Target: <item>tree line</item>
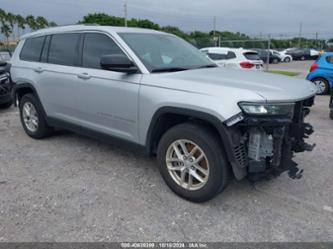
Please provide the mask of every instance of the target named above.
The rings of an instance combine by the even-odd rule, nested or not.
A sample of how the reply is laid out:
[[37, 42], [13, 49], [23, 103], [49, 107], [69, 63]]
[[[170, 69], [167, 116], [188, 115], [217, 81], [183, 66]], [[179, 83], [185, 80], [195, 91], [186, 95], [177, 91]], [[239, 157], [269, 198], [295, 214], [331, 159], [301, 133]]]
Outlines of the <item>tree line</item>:
[[[138, 27], [158, 30], [174, 34], [190, 42], [194, 45], [200, 48], [204, 47], [222, 45], [220, 46], [231, 47], [256, 48], [268, 48], [268, 38], [254, 37], [250, 37], [247, 35], [239, 32], [221, 31], [215, 31], [205, 32], [199, 31], [185, 32], [174, 26], [162, 26], [146, 19], [141, 20], [133, 18], [127, 21], [129, 27]], [[297, 37], [289, 39], [270, 39], [270, 47], [276, 49], [281, 49], [293, 47], [302, 47], [322, 49], [327, 49], [328, 46], [325, 40], [301, 38], [301, 39]], [[94, 24], [116, 26], [124, 26], [125, 20], [121, 17], [112, 16], [104, 13], [92, 13], [83, 17], [83, 19], [78, 23], [90, 24]]]
[[[251, 37], [243, 33], [226, 31], [216, 31], [205, 32], [199, 31], [185, 32], [175, 26], [162, 26], [147, 19], [137, 19], [133, 18], [127, 21], [129, 27], [136, 27], [152, 29], [166, 32], [174, 34], [190, 42], [199, 48], [220, 45], [226, 47], [260, 48], [268, 48], [268, 39], [264, 39], [256, 37]], [[17, 38], [24, 32], [26, 28], [33, 31], [42, 28], [56, 26], [56, 22], [49, 21], [43, 16], [34, 17], [32, 14], [25, 17], [8, 12], [0, 9], [0, 21], [1, 33], [7, 38], [7, 42], [10, 37]], [[324, 40], [301, 38], [296, 37], [289, 39], [271, 39], [270, 44], [271, 48], [280, 49], [292, 47], [304, 47], [322, 49], [328, 49], [333, 43], [328, 43]], [[83, 17], [78, 23], [85, 24], [92, 24], [116, 26], [124, 26], [125, 21], [123, 17], [112, 16], [105, 13], [90, 13]]]
[[2, 9], [0, 9], [0, 31], [6, 38], [7, 42], [7, 44], [10, 37], [14, 39], [19, 37], [25, 30], [27, 28], [32, 31], [48, 27], [57, 26], [57, 24], [56, 23], [52, 21], [48, 21], [45, 17], [41, 16], [36, 17], [32, 15], [29, 15], [25, 17], [21, 15], [8, 12]]

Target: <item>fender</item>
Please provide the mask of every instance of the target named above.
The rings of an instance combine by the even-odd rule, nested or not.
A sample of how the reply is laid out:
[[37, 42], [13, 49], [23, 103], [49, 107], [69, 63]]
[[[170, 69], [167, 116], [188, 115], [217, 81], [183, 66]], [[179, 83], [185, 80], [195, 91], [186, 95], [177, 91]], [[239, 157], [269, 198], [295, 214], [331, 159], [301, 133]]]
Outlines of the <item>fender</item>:
[[14, 84], [12, 90], [11, 94], [12, 98], [14, 101], [14, 105], [17, 106], [17, 101], [18, 93], [21, 91], [27, 90], [31, 91], [36, 98], [42, 108], [42, 113], [46, 120], [47, 120], [47, 116], [43, 106], [41, 103], [39, 96], [36, 89], [35, 88], [31, 83], [20, 83], [18, 84]]
[[171, 114], [182, 115], [207, 122], [211, 125], [218, 131], [223, 147], [222, 149], [226, 156], [229, 163], [231, 164], [233, 172], [235, 176], [238, 180], [242, 179], [247, 175], [246, 169], [241, 167], [238, 162], [236, 158], [233, 150], [237, 144], [233, 140], [232, 135], [236, 132], [231, 128], [226, 127], [216, 116], [203, 112], [189, 109], [174, 107], [162, 107], [155, 112], [151, 121], [146, 138], [146, 146], [147, 152], [150, 156], [153, 152], [155, 144], [154, 137], [158, 130], [158, 123], [160, 122], [160, 118], [165, 114]]

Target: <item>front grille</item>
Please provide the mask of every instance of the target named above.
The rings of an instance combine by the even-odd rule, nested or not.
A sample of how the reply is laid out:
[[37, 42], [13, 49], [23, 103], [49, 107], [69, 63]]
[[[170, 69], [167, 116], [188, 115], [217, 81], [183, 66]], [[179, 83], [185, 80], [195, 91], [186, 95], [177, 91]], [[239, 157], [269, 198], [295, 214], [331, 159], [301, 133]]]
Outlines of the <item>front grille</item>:
[[234, 154], [236, 159], [241, 167], [246, 167], [248, 164], [248, 160], [246, 148], [244, 144], [237, 145], [239, 146], [234, 147]]

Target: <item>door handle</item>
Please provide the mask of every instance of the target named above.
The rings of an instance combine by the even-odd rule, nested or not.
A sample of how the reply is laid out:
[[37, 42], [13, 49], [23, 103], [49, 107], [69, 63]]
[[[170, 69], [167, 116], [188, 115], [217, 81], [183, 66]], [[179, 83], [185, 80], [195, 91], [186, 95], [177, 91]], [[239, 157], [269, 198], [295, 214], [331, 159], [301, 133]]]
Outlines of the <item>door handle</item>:
[[89, 79], [92, 77], [87, 73], [80, 73], [82, 74], [78, 74], [77, 77], [81, 79]]
[[45, 70], [43, 68], [39, 67], [35, 68], [34, 71], [38, 73], [41, 73]]

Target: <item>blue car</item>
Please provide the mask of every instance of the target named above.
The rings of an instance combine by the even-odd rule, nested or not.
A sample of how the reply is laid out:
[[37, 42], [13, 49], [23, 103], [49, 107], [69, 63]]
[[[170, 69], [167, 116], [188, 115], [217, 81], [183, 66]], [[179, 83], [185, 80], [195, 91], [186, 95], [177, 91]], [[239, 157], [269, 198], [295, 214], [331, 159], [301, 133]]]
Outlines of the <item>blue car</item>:
[[324, 53], [311, 65], [310, 72], [307, 77], [307, 80], [309, 80], [316, 84], [318, 88], [317, 94], [321, 95], [328, 94], [333, 86], [333, 53]]

